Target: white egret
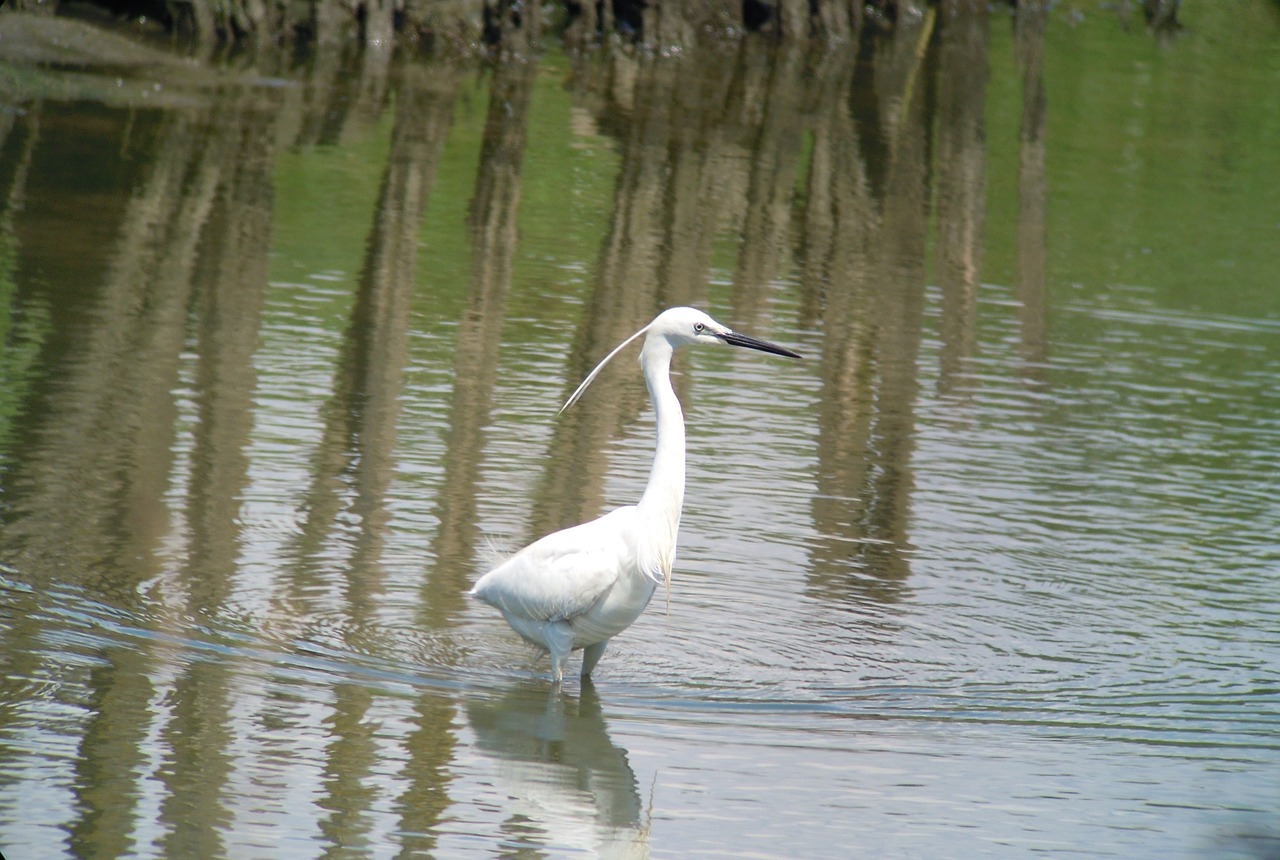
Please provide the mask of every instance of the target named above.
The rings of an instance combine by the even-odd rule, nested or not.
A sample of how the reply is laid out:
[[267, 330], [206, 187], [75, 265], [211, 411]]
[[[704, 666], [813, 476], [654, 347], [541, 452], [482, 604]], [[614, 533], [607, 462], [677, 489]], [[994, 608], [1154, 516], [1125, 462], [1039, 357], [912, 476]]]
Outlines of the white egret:
[[512, 628], [527, 641], [549, 652], [555, 681], [560, 682], [571, 651], [584, 650], [581, 675], [588, 677], [602, 655], [609, 639], [631, 625], [648, 604], [658, 583], [669, 582], [675, 552], [685, 484], [685, 430], [682, 409], [670, 381], [670, 363], [675, 348], [696, 344], [727, 344], [800, 359], [792, 350], [732, 331], [701, 311], [685, 306], [666, 310], [608, 354], [570, 396], [560, 411], [573, 405], [610, 360], [635, 339], [645, 335], [640, 361], [656, 416], [656, 450], [647, 485], [638, 504], [618, 508], [594, 520], [541, 537], [481, 577], [469, 594], [499, 609]]

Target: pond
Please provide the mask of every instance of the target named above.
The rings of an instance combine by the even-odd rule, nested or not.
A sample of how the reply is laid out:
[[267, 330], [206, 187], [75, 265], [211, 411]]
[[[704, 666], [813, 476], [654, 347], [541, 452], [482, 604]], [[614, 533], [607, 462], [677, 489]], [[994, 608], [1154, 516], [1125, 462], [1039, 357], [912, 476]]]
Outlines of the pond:
[[[927, 857], [1275, 857], [1280, 849], [1280, 201], [1280, 15], [1263, 2], [1187, 6], [1184, 31], [1162, 39], [1100, 7], [1058, 5], [1047, 17], [926, 12], [855, 45], [800, 48], [751, 38], [660, 55], [621, 47], [496, 64], [372, 54], [236, 57], [214, 65], [101, 43], [101, 54], [41, 63], [5, 55], [0, 153], [0, 842], [6, 857]], [[742, 350], [694, 349], [678, 356], [673, 377], [688, 420], [688, 485], [673, 583], [611, 647], [590, 680], [551, 685], [548, 664], [466, 589], [506, 551], [639, 498], [652, 460], [653, 411], [630, 351], [568, 412], [557, 409], [602, 356], [665, 307], [686, 304], [806, 356], [799, 362]]]

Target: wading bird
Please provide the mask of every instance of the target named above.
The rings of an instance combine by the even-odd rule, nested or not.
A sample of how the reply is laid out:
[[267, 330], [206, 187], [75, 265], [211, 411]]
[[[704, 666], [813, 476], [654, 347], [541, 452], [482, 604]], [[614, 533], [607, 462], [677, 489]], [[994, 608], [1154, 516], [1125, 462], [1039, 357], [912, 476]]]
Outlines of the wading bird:
[[666, 310], [608, 354], [569, 397], [560, 412], [574, 404], [607, 363], [631, 342], [644, 335], [640, 361], [656, 416], [656, 451], [646, 488], [637, 504], [618, 508], [592, 521], [543, 536], [482, 576], [469, 594], [499, 609], [512, 628], [528, 642], [550, 653], [555, 682], [561, 682], [566, 661], [573, 650], [584, 650], [581, 674], [588, 677], [605, 650], [608, 640], [632, 624], [649, 602], [658, 583], [670, 581], [685, 486], [685, 430], [681, 406], [669, 379], [670, 362], [675, 349], [688, 345], [727, 344], [800, 359], [800, 355], [785, 348], [732, 331], [697, 309], [681, 307]]

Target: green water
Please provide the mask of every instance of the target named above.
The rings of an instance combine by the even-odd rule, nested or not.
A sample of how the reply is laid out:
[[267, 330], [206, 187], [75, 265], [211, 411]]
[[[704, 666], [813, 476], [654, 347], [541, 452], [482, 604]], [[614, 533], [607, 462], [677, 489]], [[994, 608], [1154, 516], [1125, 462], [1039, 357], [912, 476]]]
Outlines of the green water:
[[[1183, 4], [1184, 31], [1163, 40], [1097, 6], [1056, 7], [1046, 22], [927, 13], [858, 48], [778, 49], [757, 40], [659, 57], [622, 50], [490, 67], [460, 60], [262, 56], [213, 68], [142, 54], [47, 66], [0, 57], [0, 712], [0, 848], [7, 857], [505, 856], [1274, 857], [1280, 835], [1280, 313], [1275, 268], [1280, 240], [1280, 14], [1259, 3]], [[710, 348], [680, 358], [675, 379], [689, 423], [689, 480], [673, 588], [611, 645], [591, 684], [549, 685], [548, 664], [464, 592], [501, 552], [639, 497], [653, 451], [647, 395], [630, 356], [610, 368], [570, 412], [556, 409], [601, 356], [665, 306], [695, 303], [726, 323], [804, 352], [804, 363]]]

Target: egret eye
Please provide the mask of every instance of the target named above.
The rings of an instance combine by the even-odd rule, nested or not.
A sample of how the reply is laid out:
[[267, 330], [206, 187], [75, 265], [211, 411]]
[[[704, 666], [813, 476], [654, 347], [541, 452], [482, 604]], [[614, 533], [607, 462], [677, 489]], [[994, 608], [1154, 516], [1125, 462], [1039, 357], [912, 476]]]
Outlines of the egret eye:
[[705, 328], [704, 324], [699, 322], [694, 324], [694, 329], [695, 333], [701, 333]]

